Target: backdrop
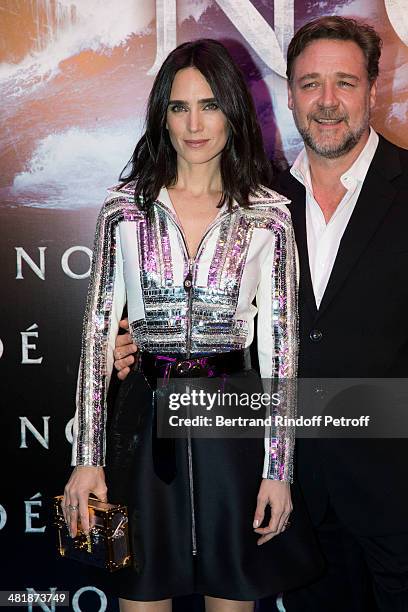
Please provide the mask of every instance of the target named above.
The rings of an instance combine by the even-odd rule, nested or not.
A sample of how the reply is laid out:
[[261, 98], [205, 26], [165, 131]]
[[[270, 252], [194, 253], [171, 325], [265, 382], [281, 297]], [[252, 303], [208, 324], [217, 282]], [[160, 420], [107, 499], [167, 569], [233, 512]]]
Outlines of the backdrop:
[[[0, 590], [70, 590], [72, 610], [117, 610], [115, 602], [107, 600], [102, 588], [77, 564], [56, 558], [53, 528], [50, 524], [50, 498], [61, 493], [70, 473], [71, 432], [83, 310], [87, 285], [95, 220], [108, 186], [117, 182], [118, 174], [126, 163], [141, 132], [146, 101], [155, 73], [168, 52], [181, 42], [200, 37], [214, 37], [226, 43], [244, 71], [256, 102], [268, 152], [281, 166], [293, 161], [301, 145], [286, 104], [285, 53], [292, 33], [307, 21], [326, 13], [359, 17], [375, 26], [384, 40], [377, 108], [372, 119], [375, 128], [397, 144], [408, 147], [408, 0], [176, 0], [0, 0], [0, 85], [1, 107], [0, 148], [0, 249], [2, 300], [0, 348], [2, 415], [0, 530], [2, 561]], [[178, 601], [176, 610], [200, 610], [199, 599]]]

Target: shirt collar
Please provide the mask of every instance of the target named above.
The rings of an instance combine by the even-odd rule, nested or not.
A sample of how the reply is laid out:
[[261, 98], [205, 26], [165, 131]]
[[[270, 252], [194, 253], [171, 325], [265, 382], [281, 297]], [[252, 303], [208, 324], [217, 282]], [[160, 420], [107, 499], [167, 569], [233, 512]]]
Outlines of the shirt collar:
[[[368, 171], [378, 145], [379, 139], [378, 135], [371, 126], [369, 137], [363, 149], [358, 157], [351, 166], [340, 178], [343, 185], [347, 190], [353, 189], [357, 186], [358, 182], [362, 183]], [[291, 174], [311, 192], [313, 192], [311, 183], [310, 170], [306, 149], [304, 147], [299, 154], [290, 170]]]
[[163, 186], [160, 190], [157, 200], [162, 203], [165, 207], [175, 214], [175, 210], [168, 192], [167, 188]]

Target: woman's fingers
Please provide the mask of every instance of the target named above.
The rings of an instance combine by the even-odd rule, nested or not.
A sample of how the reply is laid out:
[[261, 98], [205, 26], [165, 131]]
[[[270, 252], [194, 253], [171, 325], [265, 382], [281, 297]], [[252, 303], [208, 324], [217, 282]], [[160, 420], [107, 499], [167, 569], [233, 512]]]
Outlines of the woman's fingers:
[[260, 501], [262, 501], [263, 511], [268, 503], [271, 508], [271, 516], [267, 527], [259, 527], [260, 522], [254, 531], [261, 536], [257, 542], [260, 545], [268, 541], [277, 535], [284, 531], [288, 518], [292, 510], [292, 505], [289, 485], [287, 482], [268, 479], [263, 479], [261, 483], [258, 495], [258, 506]]
[[283, 512], [283, 507], [275, 503], [271, 504], [271, 516], [268, 527], [269, 531], [276, 535], [279, 531], [279, 526]]
[[[279, 526], [283, 510], [281, 506], [278, 508], [277, 504], [273, 504], [275, 505], [271, 505], [271, 517], [268, 526], [261, 528], [255, 529], [255, 532], [265, 537], [269, 535], [268, 539], [270, 539], [279, 533]], [[264, 542], [263, 538], [258, 539], [258, 544]]]
[[261, 537], [257, 540], [257, 545], [259, 546], [267, 542], [278, 535], [279, 534], [273, 533], [269, 533], [271, 534], [267, 534]]
[[272, 511], [271, 519], [267, 527], [263, 528], [255, 529], [256, 533], [261, 535], [257, 542], [258, 545], [262, 545], [274, 537], [275, 537], [284, 531], [287, 527], [290, 516], [290, 511], [279, 511], [274, 514]]
[[267, 498], [265, 498], [262, 496], [258, 495], [257, 500], [257, 504], [254, 516], [253, 525], [254, 529], [257, 530], [264, 520], [265, 508], [268, 502]]
[[284, 531], [287, 527], [289, 525], [289, 521], [292, 508], [291, 510], [287, 511], [284, 512], [281, 517], [278, 528], [278, 532], [280, 533]]
[[69, 527], [70, 535], [74, 538], [77, 534], [77, 527], [79, 512], [79, 502], [78, 499], [76, 503], [73, 502], [69, 507], [68, 505]]
[[68, 518], [66, 506], [68, 502], [67, 501], [67, 497], [65, 491], [64, 492], [63, 497], [61, 501], [61, 507], [65, 523], [68, 527]]
[[289, 486], [283, 482], [264, 479], [259, 489], [256, 514], [261, 507], [262, 509], [262, 520], [264, 515], [266, 503], [271, 506], [271, 516], [267, 527], [259, 527], [262, 521], [256, 526], [254, 521], [255, 532], [261, 536], [256, 543], [259, 545], [264, 544], [284, 531], [287, 522], [292, 509], [292, 505]]
[[[90, 529], [90, 515], [88, 505], [90, 491], [78, 495], [78, 499], [75, 501], [74, 496], [68, 504], [66, 509], [68, 513], [68, 524], [71, 536], [74, 537], [77, 535], [78, 527], [78, 521], [80, 521], [82, 531], [86, 534], [88, 534]], [[105, 488], [105, 492], [101, 494], [97, 494], [98, 499], [102, 501], [107, 501], [106, 490]]]
[[266, 534], [260, 537], [257, 541], [257, 545], [260, 546], [276, 536], [278, 534], [272, 533], [270, 534]]
[[72, 473], [70, 479], [65, 487], [62, 502], [62, 509], [65, 521], [72, 537], [76, 536], [78, 529], [78, 520], [80, 520], [82, 529], [85, 533], [89, 533], [89, 512], [88, 507], [89, 493], [92, 492], [102, 501], [107, 501], [107, 490], [103, 467], [91, 466], [77, 466]]

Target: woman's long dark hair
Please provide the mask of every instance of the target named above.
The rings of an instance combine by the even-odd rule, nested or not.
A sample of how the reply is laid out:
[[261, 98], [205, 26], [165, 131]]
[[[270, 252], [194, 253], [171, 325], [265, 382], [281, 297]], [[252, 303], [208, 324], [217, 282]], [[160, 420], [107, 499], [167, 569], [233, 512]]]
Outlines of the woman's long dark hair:
[[257, 119], [254, 104], [241, 72], [225, 47], [220, 43], [211, 39], [201, 39], [182, 44], [170, 53], [159, 70], [149, 97], [146, 118], [146, 131], [137, 144], [132, 157], [120, 175], [120, 181], [127, 183], [135, 179], [135, 199], [144, 207], [149, 206], [157, 197], [162, 186], [170, 187], [177, 182], [177, 156], [166, 129], [166, 116], [173, 81], [177, 72], [181, 69], [191, 67], [198, 69], [208, 82], [220, 108], [226, 117], [229, 125], [229, 136], [225, 147], [221, 154], [220, 167], [223, 193], [219, 206], [226, 202], [230, 208], [234, 199], [242, 206], [248, 206], [248, 197], [260, 184], [271, 185], [272, 174], [271, 167], [264, 150], [261, 132]]

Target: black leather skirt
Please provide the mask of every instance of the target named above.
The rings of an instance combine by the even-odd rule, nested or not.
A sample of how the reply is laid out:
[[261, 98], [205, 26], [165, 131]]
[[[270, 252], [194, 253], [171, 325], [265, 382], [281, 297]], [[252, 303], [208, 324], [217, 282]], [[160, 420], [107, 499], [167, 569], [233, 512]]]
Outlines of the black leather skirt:
[[[158, 403], [151, 374], [148, 378], [140, 371], [133, 371], [121, 385], [108, 428], [105, 473], [110, 503], [125, 503], [128, 507], [132, 565], [103, 577], [103, 588], [111, 595], [136, 601], [152, 601], [195, 593], [233, 600], [254, 600], [300, 586], [312, 580], [321, 571], [321, 559], [296, 484], [292, 486], [293, 511], [290, 528], [262, 546], [257, 545], [258, 536], [252, 526], [264, 460], [264, 442], [262, 438], [159, 438], [156, 431]], [[245, 388], [258, 386], [262, 383], [254, 370], [245, 370], [230, 377], [244, 377]], [[263, 526], [270, 519], [267, 513]]]

